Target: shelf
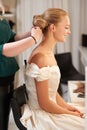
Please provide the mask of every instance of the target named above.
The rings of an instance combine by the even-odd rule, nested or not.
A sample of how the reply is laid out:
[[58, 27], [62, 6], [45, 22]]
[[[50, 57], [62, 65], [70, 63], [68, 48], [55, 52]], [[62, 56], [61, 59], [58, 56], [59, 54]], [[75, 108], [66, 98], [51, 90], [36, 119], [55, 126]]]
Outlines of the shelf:
[[14, 14], [10, 13], [8, 14], [4, 14], [4, 17], [8, 18], [13, 17], [14, 17]]
[[[9, 18], [10, 17], [14, 17], [14, 13], [7, 11], [9, 12], [5, 12], [4, 17]], [[1, 10], [0, 12], [1, 14]]]

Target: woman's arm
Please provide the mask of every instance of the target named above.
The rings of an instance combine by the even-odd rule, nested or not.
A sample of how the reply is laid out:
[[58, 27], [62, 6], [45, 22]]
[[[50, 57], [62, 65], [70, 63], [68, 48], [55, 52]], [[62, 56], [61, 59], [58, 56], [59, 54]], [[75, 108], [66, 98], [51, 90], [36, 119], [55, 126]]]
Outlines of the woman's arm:
[[25, 38], [28, 38], [31, 34], [31, 32], [27, 32], [23, 34], [16, 34], [15, 37], [15, 41], [21, 40]]
[[52, 101], [49, 97], [48, 86], [48, 80], [43, 81], [39, 82], [35, 81], [36, 85], [37, 95], [39, 104], [42, 109], [46, 111], [51, 113], [58, 114], [63, 113], [61, 114], [66, 113], [68, 114], [68, 111], [60, 106], [56, 103]]
[[70, 111], [76, 112], [74, 111], [76, 111], [80, 113], [81, 113], [79, 110], [66, 102], [65, 101], [59, 94], [58, 91], [56, 97], [57, 104], [66, 109]]
[[[25, 39], [10, 43], [7, 43], [3, 45], [2, 54], [8, 57], [12, 57], [16, 56], [24, 51], [30, 47], [34, 44], [35, 44], [35, 40], [30, 36], [31, 37], [25, 38]], [[38, 27], [34, 28], [32, 28], [31, 33], [31, 34], [36, 40], [37, 42], [39, 40], [42, 34], [42, 32], [40, 28]]]
[[10, 43], [7, 44], [7, 43], [3, 45], [2, 55], [3, 53], [3, 55], [8, 57], [12, 57], [16, 56], [24, 51], [30, 47], [34, 44], [35, 44], [35, 43], [32, 37], [30, 37], [28, 38], [14, 42]]
[[83, 114], [77, 111], [71, 111], [67, 109], [65, 108], [67, 107], [62, 107], [63, 103], [64, 102], [60, 103], [62, 105], [59, 105], [55, 102], [49, 98], [48, 85], [48, 80], [44, 80], [46, 81], [38, 82], [36, 80], [36, 87], [38, 100], [40, 107], [44, 110], [50, 113], [57, 114], [69, 114], [81, 117], [83, 116]]
[[60, 96], [58, 92], [56, 94], [56, 98], [57, 104], [61, 106], [62, 107], [67, 108], [67, 104], [64, 99]]

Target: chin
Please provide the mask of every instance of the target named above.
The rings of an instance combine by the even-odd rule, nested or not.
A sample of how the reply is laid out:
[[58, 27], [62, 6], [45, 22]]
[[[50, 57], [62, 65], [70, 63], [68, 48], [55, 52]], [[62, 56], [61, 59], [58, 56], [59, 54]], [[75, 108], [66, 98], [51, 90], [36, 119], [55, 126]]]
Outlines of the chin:
[[66, 42], [66, 39], [61, 39], [56, 42]]
[[62, 40], [62, 42], [66, 42], [66, 38]]
[[66, 40], [63, 40], [63, 42], [66, 42]]
[[63, 43], [67, 40], [62, 40], [58, 42], [63, 42]]

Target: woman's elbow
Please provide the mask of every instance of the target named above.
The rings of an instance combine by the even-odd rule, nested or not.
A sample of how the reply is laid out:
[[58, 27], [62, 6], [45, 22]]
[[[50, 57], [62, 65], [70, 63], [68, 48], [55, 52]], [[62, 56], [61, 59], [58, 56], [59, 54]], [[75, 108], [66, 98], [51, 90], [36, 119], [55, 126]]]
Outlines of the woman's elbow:
[[42, 101], [44, 102], [39, 102], [39, 104], [40, 108], [46, 111], [48, 111], [48, 109], [49, 103], [46, 101]]
[[39, 102], [39, 105], [41, 109], [44, 109], [46, 107], [45, 102]]

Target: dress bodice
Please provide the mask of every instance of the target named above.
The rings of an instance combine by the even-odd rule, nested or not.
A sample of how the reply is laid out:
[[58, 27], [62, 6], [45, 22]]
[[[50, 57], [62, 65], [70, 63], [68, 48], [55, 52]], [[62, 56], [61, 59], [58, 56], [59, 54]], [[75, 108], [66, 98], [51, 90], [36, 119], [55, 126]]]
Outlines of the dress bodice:
[[36, 64], [32, 63], [26, 68], [25, 77], [26, 75], [26, 85], [29, 97], [29, 105], [35, 109], [39, 109], [40, 108], [38, 103], [36, 89], [35, 82], [34, 78], [35, 79], [40, 82], [46, 80], [48, 80], [49, 94], [49, 98], [55, 102], [56, 100], [56, 94], [58, 87], [60, 79], [60, 71], [57, 65], [50, 67], [49, 66], [47, 67], [39, 68]]

